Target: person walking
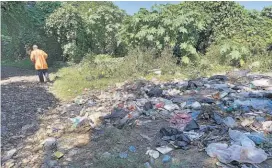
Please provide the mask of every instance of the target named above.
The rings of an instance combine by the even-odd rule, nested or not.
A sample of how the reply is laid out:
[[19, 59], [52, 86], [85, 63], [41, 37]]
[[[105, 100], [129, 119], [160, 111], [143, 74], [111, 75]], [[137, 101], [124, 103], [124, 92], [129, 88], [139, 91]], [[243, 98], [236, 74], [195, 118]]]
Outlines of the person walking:
[[44, 83], [44, 77], [46, 78], [46, 82], [50, 82], [48, 70], [48, 66], [46, 60], [48, 57], [47, 53], [46, 53], [42, 50], [38, 49], [38, 47], [37, 45], [33, 45], [33, 51], [31, 53], [30, 57], [31, 61], [35, 64], [35, 68], [38, 72], [39, 80], [41, 83]]

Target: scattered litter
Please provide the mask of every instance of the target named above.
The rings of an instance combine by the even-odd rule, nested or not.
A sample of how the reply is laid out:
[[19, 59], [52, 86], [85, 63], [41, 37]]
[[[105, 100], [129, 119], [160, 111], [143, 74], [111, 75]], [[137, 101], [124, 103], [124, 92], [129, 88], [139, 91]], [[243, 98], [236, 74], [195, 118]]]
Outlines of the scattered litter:
[[[104, 116], [104, 119], [108, 119], [121, 118], [125, 117], [127, 113], [125, 110], [120, 107], [118, 108], [114, 108], [111, 113], [111, 114]], [[120, 106], [120, 105], [121, 104], [117, 105]], [[123, 107], [123, 104], [122, 105]]]
[[198, 124], [195, 120], [192, 120], [185, 126], [184, 131], [188, 131], [195, 130], [199, 129], [199, 125]]
[[160, 155], [158, 151], [153, 150], [149, 150], [145, 153], [147, 154], [153, 158], [156, 159], [160, 156], [158, 155]]
[[223, 120], [224, 124], [226, 124], [229, 128], [233, 128], [237, 126], [237, 124], [235, 120], [231, 117], [227, 117]]
[[[74, 128], [90, 122], [90, 116], [100, 114], [101, 128], [90, 127], [97, 129], [104, 130], [103, 128], [112, 126], [121, 129], [127, 127], [139, 130], [140, 139], [147, 139], [142, 142], [147, 142], [157, 147], [156, 150], [149, 149], [146, 153], [153, 161], [163, 154], [163, 163], [169, 162], [172, 157], [164, 154], [169, 154], [172, 150], [198, 148], [201, 150], [205, 147], [208, 155], [212, 157], [216, 157], [220, 162], [225, 163], [225, 167], [229, 166], [232, 161], [242, 163], [262, 163], [271, 153], [271, 148], [269, 143], [272, 130], [272, 99], [271, 101], [272, 94], [269, 90], [271, 87], [270, 78], [258, 76], [257, 77], [247, 76], [248, 71], [238, 71], [222, 75], [216, 75], [209, 78], [198, 78], [190, 81], [160, 82], [159, 81], [151, 82], [142, 80], [124, 83], [117, 88], [116, 87], [110, 88], [102, 92], [94, 92], [96, 96], [86, 97], [87, 95], [77, 97], [72, 104], [74, 110], [66, 110], [65, 114], [72, 121]], [[139, 150], [134, 146], [129, 146], [128, 151], [119, 153], [119, 158], [127, 158], [129, 152], [135, 152]], [[152, 131], [149, 135], [149, 130], [157, 130], [159, 126], [162, 126], [159, 132], [159, 137], [155, 136]], [[150, 160], [145, 162], [145, 167], [150, 168], [154, 163]], [[231, 79], [244, 76], [242, 83]], [[59, 133], [58, 127], [49, 127], [55, 130], [53, 133]], [[105, 152], [102, 157], [111, 157], [110, 153]], [[143, 129], [146, 130], [145, 134], [141, 134]], [[89, 91], [84, 93], [89, 95]], [[76, 131], [81, 131], [81, 129], [76, 129]], [[60, 111], [65, 111], [60, 108]]]
[[54, 156], [58, 159], [62, 158], [64, 155], [62, 152], [58, 151], [54, 153]]
[[155, 105], [156, 109], [164, 108], [164, 102], [159, 102], [161, 103], [158, 103]]
[[160, 132], [162, 136], [170, 136], [175, 135], [183, 133], [182, 132], [175, 128], [168, 127], [164, 127], [160, 129]]
[[268, 87], [272, 85], [272, 79], [262, 79], [258, 80], [255, 80], [250, 83], [252, 84], [256, 87]]
[[252, 140], [255, 144], [259, 145], [266, 141], [265, 137], [262, 133], [252, 132], [254, 133], [246, 134], [246, 135], [248, 138]]
[[213, 118], [217, 125], [218, 124], [222, 124], [224, 120], [223, 120], [222, 116], [221, 116], [215, 112], [213, 114]]
[[87, 119], [86, 117], [82, 117], [78, 116], [74, 118], [70, 118], [71, 122], [72, 120], [73, 126], [73, 127], [77, 127], [82, 125]]
[[153, 109], [153, 106], [151, 102], [146, 102], [143, 107], [144, 110], [147, 111]]
[[144, 163], [145, 168], [152, 168], [149, 162], [145, 162], [147, 163]]
[[130, 146], [129, 149], [129, 151], [134, 152], [136, 152], [136, 150], [135, 146]]
[[167, 163], [167, 162], [171, 161], [171, 156], [167, 155], [164, 155], [163, 159], [162, 160], [163, 163]]
[[199, 102], [195, 102], [191, 105], [192, 109], [197, 110], [199, 110], [201, 108], [201, 104]]
[[143, 121], [139, 120], [135, 120], [135, 122], [137, 126], [141, 126], [146, 124], [152, 122], [151, 120]]
[[255, 143], [250, 139], [243, 133], [237, 130], [231, 130], [230, 128], [229, 132], [229, 136], [234, 142], [235, 143], [241, 145], [245, 147], [255, 147]]
[[197, 120], [198, 115], [199, 117], [200, 111], [195, 111], [191, 113], [191, 117], [195, 120]]
[[154, 88], [153, 88], [148, 92], [147, 93], [148, 96], [151, 97], [161, 97], [162, 95], [162, 91], [163, 93], [162, 89], [161, 89], [157, 87], [156, 87]]
[[250, 125], [255, 122], [254, 121], [253, 119], [246, 119], [248, 118], [244, 119], [241, 123], [242, 126], [245, 127]]
[[174, 141], [174, 143], [170, 142], [172, 143], [170, 144], [174, 146], [174, 148], [179, 149], [188, 149], [186, 148], [188, 145], [188, 143], [184, 141]]
[[125, 152], [123, 152], [119, 154], [119, 157], [123, 159], [127, 158], [128, 156], [129, 155]]
[[170, 122], [172, 127], [179, 129], [180, 131], [184, 131], [183, 130], [188, 123], [192, 120], [191, 115], [183, 113], [179, 113], [175, 115], [171, 118]]
[[272, 132], [272, 121], [266, 121], [262, 123], [262, 127], [264, 131], [268, 132]]
[[164, 107], [165, 109], [169, 111], [178, 110], [179, 108], [179, 106], [175, 104], [166, 104]]
[[167, 146], [164, 146], [156, 148], [156, 150], [163, 154], [166, 154], [173, 150], [174, 149]]
[[146, 135], [142, 134], [139, 135], [141, 136], [149, 141], [152, 141], [152, 139]]
[[192, 141], [199, 139], [200, 137], [204, 135], [204, 132], [200, 132], [200, 133], [192, 131], [186, 132], [184, 131], [183, 133]]
[[216, 157], [220, 162], [225, 163], [229, 163], [233, 161], [236, 161], [240, 163], [261, 163], [267, 159], [267, 154], [261, 149], [260, 149], [253, 147], [248, 147], [237, 145], [232, 145], [228, 147], [228, 145], [227, 144], [215, 143], [210, 143], [206, 149], [207, 153], [210, 157]]

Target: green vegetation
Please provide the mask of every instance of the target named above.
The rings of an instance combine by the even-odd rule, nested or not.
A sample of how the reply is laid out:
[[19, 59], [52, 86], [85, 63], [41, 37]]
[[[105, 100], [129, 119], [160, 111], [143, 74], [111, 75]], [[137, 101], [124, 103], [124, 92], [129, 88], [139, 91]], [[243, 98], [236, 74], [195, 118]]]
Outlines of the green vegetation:
[[31, 59], [24, 59], [22, 60], [17, 61], [7, 60], [1, 60], [1, 65], [5, 66], [9, 66], [14, 67], [26, 69], [34, 69], [33, 63], [29, 60]]
[[[150, 80], [155, 75], [149, 72], [153, 69], [161, 69], [161, 76], [155, 76], [162, 81], [174, 78], [193, 78], [210, 75], [217, 72], [222, 72], [238, 68], [249, 68], [255, 71], [272, 71], [272, 28], [272, 7], [266, 7], [261, 11], [247, 10], [236, 2], [184, 2], [173, 5], [154, 5], [151, 10], [141, 9], [135, 14], [130, 16], [111, 2], [1, 2], [2, 30], [1, 39], [3, 64], [11, 64], [16, 60], [28, 59], [27, 48], [36, 44], [49, 53], [50, 66], [57, 61], [74, 62], [70, 66], [60, 69], [56, 75], [60, 77], [54, 83], [53, 91], [61, 98], [71, 98], [80, 93], [86, 88], [99, 89], [124, 81], [142, 77]], [[17, 61], [18, 66], [27, 66], [26, 61]]]

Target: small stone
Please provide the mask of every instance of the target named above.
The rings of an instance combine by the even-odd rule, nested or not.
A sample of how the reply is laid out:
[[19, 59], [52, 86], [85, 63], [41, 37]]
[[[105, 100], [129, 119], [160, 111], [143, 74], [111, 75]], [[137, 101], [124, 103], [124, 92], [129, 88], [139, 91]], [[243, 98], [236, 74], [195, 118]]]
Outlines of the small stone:
[[111, 157], [111, 153], [107, 152], [106, 152], [102, 154], [102, 157], [105, 158], [110, 158]]
[[31, 123], [33, 124], [29, 124], [22, 127], [22, 133], [25, 134], [28, 132], [36, 132], [34, 131], [38, 129], [36, 128], [38, 128], [36, 123]]
[[55, 149], [57, 144], [57, 142], [56, 138], [50, 137], [51, 138], [47, 138], [43, 143], [44, 148], [47, 150]]

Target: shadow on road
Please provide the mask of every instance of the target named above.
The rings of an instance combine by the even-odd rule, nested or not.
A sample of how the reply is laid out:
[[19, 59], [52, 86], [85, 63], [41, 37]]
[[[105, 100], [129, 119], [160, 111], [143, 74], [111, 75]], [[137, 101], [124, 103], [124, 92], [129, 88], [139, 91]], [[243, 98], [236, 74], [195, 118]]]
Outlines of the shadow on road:
[[32, 76], [37, 74], [34, 69], [33, 67], [33, 70], [24, 69], [13, 67], [11, 67], [1, 66], [1, 80], [6, 80], [11, 77], [20, 76]]
[[9, 150], [12, 148], [16, 148], [17, 145], [29, 136], [35, 133], [39, 129], [39, 125], [38, 116], [43, 115], [45, 111], [49, 109], [54, 107], [58, 101], [54, 96], [54, 95], [48, 92], [45, 85], [40, 85], [36, 83], [30, 82], [12, 82], [14, 83], [1, 84], [1, 108], [2, 112], [1, 119], [1, 132], [2, 148], [2, 152]]

